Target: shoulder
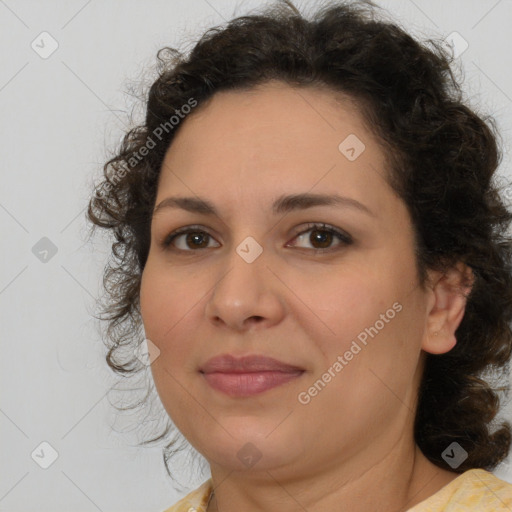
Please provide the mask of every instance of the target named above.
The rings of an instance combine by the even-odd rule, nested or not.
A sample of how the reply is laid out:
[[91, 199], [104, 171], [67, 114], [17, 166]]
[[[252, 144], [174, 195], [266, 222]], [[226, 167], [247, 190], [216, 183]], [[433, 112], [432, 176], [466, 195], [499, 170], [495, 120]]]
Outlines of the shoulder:
[[212, 480], [208, 479], [199, 487], [187, 495], [172, 506], [163, 512], [205, 512], [206, 508], [212, 489]]
[[499, 478], [492, 473], [483, 469], [472, 469], [463, 473], [441, 489], [435, 494], [407, 511], [408, 512], [463, 512], [467, 511], [490, 512], [510, 512], [512, 508], [512, 484]]

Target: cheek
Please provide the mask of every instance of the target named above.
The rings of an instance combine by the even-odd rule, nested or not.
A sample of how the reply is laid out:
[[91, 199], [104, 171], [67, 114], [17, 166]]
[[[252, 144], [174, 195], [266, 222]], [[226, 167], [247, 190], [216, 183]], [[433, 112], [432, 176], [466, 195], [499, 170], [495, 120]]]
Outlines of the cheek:
[[187, 393], [183, 393], [185, 378], [185, 374], [192, 370], [193, 364], [191, 353], [194, 347], [189, 343], [183, 343], [185, 329], [192, 329], [192, 323], [198, 324], [192, 317], [191, 310], [197, 302], [197, 293], [193, 296], [187, 297], [187, 287], [177, 286], [168, 272], [158, 268], [158, 265], [147, 265], [142, 276], [140, 294], [141, 313], [146, 337], [152, 341], [159, 349], [160, 353], [151, 366], [151, 371], [155, 385], [164, 406], [172, 420], [179, 423], [180, 411], [186, 411], [190, 405], [187, 401]]
[[151, 366], [155, 383], [163, 395], [165, 402], [169, 396], [173, 401], [179, 399], [183, 393], [183, 383], [196, 374], [199, 362], [198, 355], [204, 353], [205, 336], [200, 334], [204, 321], [204, 311], [207, 299], [204, 293], [212, 287], [207, 275], [201, 275], [197, 272], [192, 273], [181, 268], [172, 270], [167, 266], [154, 261], [146, 267], [141, 281], [140, 302], [145, 334], [160, 350], [159, 356]]
[[416, 300], [409, 284], [413, 278], [413, 270], [409, 276], [408, 269], [403, 268], [402, 278], [397, 278], [393, 267], [386, 265], [375, 265], [341, 273], [308, 285], [308, 302], [315, 305], [314, 311], [318, 319], [312, 315], [308, 315], [311, 319], [303, 324], [309, 323], [309, 327], [316, 326], [310, 333], [311, 338], [316, 340], [324, 358], [324, 365], [329, 369], [337, 360], [338, 356], [342, 356], [345, 360], [343, 373], [348, 375], [358, 367], [367, 372], [369, 368], [381, 368], [391, 376], [401, 364], [413, 365], [421, 338], [422, 321], [420, 305]]
[[361, 303], [359, 308], [338, 320], [339, 334], [336, 340], [330, 341], [323, 339], [321, 347], [326, 361], [305, 385], [301, 398], [302, 402], [311, 401], [307, 406], [312, 418], [328, 414], [330, 419], [342, 423], [349, 417], [355, 436], [361, 428], [376, 429], [402, 410], [406, 410], [404, 404], [411, 406], [414, 393], [413, 383], [418, 362], [420, 339], [417, 335], [419, 329], [410, 327], [418, 321], [416, 312], [401, 301], [384, 301], [380, 302]]
[[307, 303], [312, 305], [310, 318], [316, 315], [315, 324], [322, 328], [322, 334], [327, 333], [328, 337], [323, 339], [331, 339], [334, 344], [350, 340], [380, 319], [379, 315], [392, 307], [398, 296], [395, 283], [391, 282], [385, 275], [379, 274], [375, 269], [360, 268], [345, 268], [338, 273], [333, 272], [302, 283], [302, 291], [298, 291], [298, 295], [307, 297]]
[[141, 314], [144, 326], [146, 337], [150, 339], [163, 351], [167, 349], [168, 342], [175, 338], [174, 333], [181, 329], [183, 320], [197, 301], [187, 295], [194, 295], [188, 291], [187, 287], [177, 286], [167, 272], [160, 270], [154, 265], [147, 265], [142, 276], [140, 295]]

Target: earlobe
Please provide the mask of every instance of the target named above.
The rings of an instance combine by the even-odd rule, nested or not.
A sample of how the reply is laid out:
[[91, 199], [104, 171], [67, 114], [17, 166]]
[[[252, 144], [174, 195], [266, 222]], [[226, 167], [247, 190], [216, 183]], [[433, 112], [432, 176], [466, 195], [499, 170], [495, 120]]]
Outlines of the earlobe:
[[440, 354], [447, 353], [455, 347], [456, 343], [456, 338], [454, 334], [450, 334], [447, 332], [440, 331], [432, 333], [426, 333], [422, 346], [423, 350], [429, 353], [434, 354]]
[[471, 268], [460, 262], [445, 273], [437, 272], [432, 273], [433, 288], [428, 292], [431, 294], [427, 312], [426, 330], [423, 337], [422, 349], [429, 353], [436, 354], [448, 353], [457, 343], [455, 333], [464, 316], [467, 299], [474, 284], [474, 275]]

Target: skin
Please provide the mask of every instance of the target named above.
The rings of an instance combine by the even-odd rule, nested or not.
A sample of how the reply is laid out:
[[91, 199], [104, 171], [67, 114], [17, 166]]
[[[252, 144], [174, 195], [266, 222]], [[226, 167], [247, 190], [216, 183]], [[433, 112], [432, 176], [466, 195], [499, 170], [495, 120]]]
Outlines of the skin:
[[[385, 181], [385, 154], [352, 103], [324, 88], [294, 88], [274, 80], [249, 91], [219, 92], [185, 119], [165, 157], [155, 204], [170, 196], [198, 196], [212, 202], [219, 211], [218, 217], [162, 207], [152, 219], [150, 252], [141, 282], [141, 310], [146, 336], [161, 350], [151, 367], [158, 392], [171, 420], [210, 464], [215, 494], [207, 510], [240, 511], [400, 511], [425, 500], [459, 475], [428, 462], [413, 440], [413, 420], [425, 353], [444, 354], [457, 343], [454, 334], [464, 314], [465, 298], [460, 292], [460, 278], [468, 269], [460, 264], [444, 275], [430, 271], [430, 287], [419, 287], [414, 250], [413, 228], [406, 206]], [[211, 357], [227, 353], [238, 355], [263, 354], [306, 369], [299, 378], [250, 398], [233, 398], [212, 389], [197, 370]], [[307, 405], [298, 402], [298, 393], [306, 391], [348, 350], [358, 334], [374, 324], [397, 301], [402, 307]], [[282, 194], [307, 193], [340, 193], [365, 205], [373, 214], [347, 207], [321, 206], [275, 215], [270, 208], [274, 199]], [[324, 222], [349, 234], [355, 242], [346, 246], [335, 237], [322, 246], [310, 231], [298, 238], [311, 222]], [[207, 249], [199, 249], [183, 235], [165, 250], [161, 242], [175, 229], [196, 224], [210, 236], [198, 243]], [[337, 147], [351, 133], [365, 143], [365, 149], [355, 161], [349, 161]], [[235, 250], [248, 235], [254, 238], [264, 250], [254, 262], [248, 264]], [[246, 443], [253, 443], [261, 457], [251, 468], [236, 456]], [[330, 252], [313, 252], [313, 248], [330, 247]]]

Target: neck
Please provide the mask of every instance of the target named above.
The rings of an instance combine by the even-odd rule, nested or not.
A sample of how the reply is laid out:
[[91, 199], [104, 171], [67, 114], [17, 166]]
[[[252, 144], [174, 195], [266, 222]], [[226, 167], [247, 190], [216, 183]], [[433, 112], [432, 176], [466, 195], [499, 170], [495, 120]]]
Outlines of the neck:
[[295, 472], [293, 478], [285, 478], [281, 473], [277, 479], [276, 472], [270, 470], [261, 472], [262, 474], [228, 471], [216, 466], [211, 466], [213, 486], [215, 490], [208, 505], [207, 512], [232, 512], [243, 510], [254, 512], [291, 512], [300, 509], [316, 512], [331, 510], [357, 512], [393, 510], [397, 512], [403, 512], [431, 496], [459, 475], [440, 468], [430, 462], [415, 445], [408, 451], [398, 443], [383, 459], [363, 471], [340, 472], [340, 464], [334, 469], [338, 470], [334, 475], [330, 470], [322, 474], [314, 473], [306, 477], [299, 477]]

